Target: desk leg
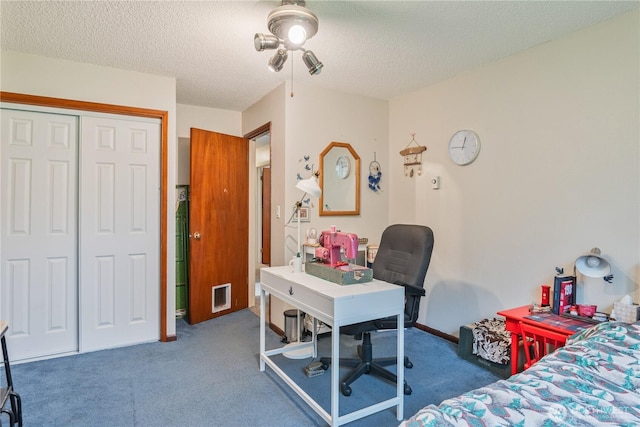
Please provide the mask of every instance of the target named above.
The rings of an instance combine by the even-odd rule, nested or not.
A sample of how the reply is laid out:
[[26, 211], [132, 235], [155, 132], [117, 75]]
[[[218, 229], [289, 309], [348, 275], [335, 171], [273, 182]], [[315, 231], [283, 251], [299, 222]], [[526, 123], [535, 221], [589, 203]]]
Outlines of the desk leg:
[[314, 316], [313, 318], [313, 322], [312, 327], [313, 328], [311, 338], [312, 336], [313, 348], [313, 358], [316, 358], [318, 353], [317, 350], [317, 339], [316, 332], [318, 329], [317, 320]]
[[511, 331], [511, 374], [514, 375], [517, 373], [518, 365], [519, 341], [519, 334]]
[[331, 331], [332, 347], [331, 358], [332, 356], [331, 365], [331, 418], [332, 426], [338, 426], [339, 410], [340, 381], [339, 378], [340, 365], [339, 354], [339, 348], [340, 328], [338, 324], [333, 324]]
[[260, 285], [260, 353], [259, 357], [260, 361], [260, 371], [265, 371], [265, 363], [262, 357], [265, 352], [266, 339], [265, 337], [266, 329], [265, 325], [266, 321], [266, 294], [263, 288]]
[[397, 407], [397, 420], [403, 420], [403, 409], [404, 387], [404, 327], [402, 327], [404, 323], [404, 313], [402, 312], [397, 315], [397, 325], [400, 326], [397, 330], [397, 370], [397, 396], [400, 401]]

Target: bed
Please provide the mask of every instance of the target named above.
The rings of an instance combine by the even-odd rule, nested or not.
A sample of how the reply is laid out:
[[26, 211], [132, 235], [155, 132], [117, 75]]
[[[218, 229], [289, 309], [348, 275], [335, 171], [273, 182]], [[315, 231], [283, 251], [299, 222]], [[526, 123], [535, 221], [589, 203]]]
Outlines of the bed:
[[569, 338], [565, 346], [544, 357], [526, 371], [444, 401], [438, 405], [427, 405], [409, 419], [401, 423], [400, 427], [451, 426], [599, 426], [605, 425], [626, 426], [640, 426], [640, 321], [633, 324], [618, 322], [603, 322]]

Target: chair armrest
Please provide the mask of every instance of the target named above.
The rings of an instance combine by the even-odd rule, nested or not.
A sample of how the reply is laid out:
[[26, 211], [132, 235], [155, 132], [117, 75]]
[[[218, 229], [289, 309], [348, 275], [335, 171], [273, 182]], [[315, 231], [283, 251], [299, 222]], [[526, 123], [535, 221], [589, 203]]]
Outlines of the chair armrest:
[[394, 283], [394, 284], [405, 287], [405, 295], [416, 296], [425, 296], [426, 294], [424, 288], [408, 284], [398, 281]]

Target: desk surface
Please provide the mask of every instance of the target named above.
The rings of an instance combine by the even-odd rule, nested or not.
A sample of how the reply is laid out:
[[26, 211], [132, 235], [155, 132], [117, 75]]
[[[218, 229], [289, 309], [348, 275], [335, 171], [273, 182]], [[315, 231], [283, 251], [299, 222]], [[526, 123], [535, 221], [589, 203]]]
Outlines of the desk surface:
[[531, 313], [529, 310], [529, 305], [523, 306], [497, 312], [498, 315], [505, 317], [505, 329], [511, 333], [511, 371], [512, 375], [516, 374], [519, 366], [518, 362], [519, 354], [519, 337], [521, 333], [521, 328], [520, 323], [527, 323], [541, 328], [568, 336], [571, 336], [579, 330], [586, 329], [594, 325], [593, 324], [575, 319], [570, 319], [551, 313]]
[[368, 320], [382, 318], [393, 315], [404, 310], [404, 288], [400, 286], [375, 279], [369, 282], [360, 284], [340, 285], [306, 273], [294, 273], [289, 266], [261, 268], [261, 285], [281, 299], [297, 307], [320, 320], [332, 326], [337, 325], [342, 326]]
[[404, 294], [404, 289], [400, 286], [381, 281], [377, 279], [373, 279], [369, 282], [346, 285], [340, 285], [304, 272], [298, 273], [293, 273], [290, 266], [262, 268], [261, 272], [278, 276], [286, 280], [302, 284], [307, 288], [319, 294], [323, 294], [334, 299], [342, 298], [378, 292], [398, 292]]
[[581, 330], [586, 329], [594, 325], [593, 323], [582, 321], [578, 319], [568, 318], [551, 313], [532, 313], [528, 310], [530, 306], [527, 305], [507, 310], [500, 311], [496, 314], [503, 316], [507, 319], [508, 323], [513, 322], [522, 322], [532, 324], [546, 329], [552, 331], [567, 335], [572, 335]]

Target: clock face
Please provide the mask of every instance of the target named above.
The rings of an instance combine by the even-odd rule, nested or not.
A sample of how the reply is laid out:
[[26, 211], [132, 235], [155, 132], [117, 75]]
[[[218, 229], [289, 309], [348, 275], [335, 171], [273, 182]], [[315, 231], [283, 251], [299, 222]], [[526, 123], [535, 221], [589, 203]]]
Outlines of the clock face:
[[336, 173], [339, 179], [345, 179], [349, 176], [350, 170], [350, 162], [348, 158], [344, 156], [340, 156], [337, 160], [336, 165]]
[[460, 130], [451, 137], [448, 148], [450, 158], [455, 163], [459, 165], [466, 165], [474, 161], [478, 156], [480, 149], [480, 141], [478, 135], [474, 132], [470, 130]]

